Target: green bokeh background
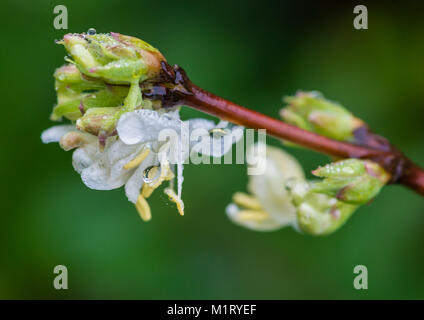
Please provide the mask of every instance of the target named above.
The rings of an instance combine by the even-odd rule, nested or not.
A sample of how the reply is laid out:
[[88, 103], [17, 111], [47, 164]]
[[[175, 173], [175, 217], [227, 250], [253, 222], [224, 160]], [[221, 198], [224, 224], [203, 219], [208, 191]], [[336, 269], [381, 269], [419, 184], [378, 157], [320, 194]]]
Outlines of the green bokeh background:
[[[170, 62], [182, 65], [196, 84], [233, 101], [272, 116], [277, 116], [283, 95], [292, 94], [298, 89], [322, 91], [327, 97], [341, 102], [420, 164], [424, 166], [423, 54], [424, 50], [422, 8], [402, 2], [400, 6], [368, 4], [370, 29], [359, 31], [352, 27], [354, 3], [303, 3], [299, 1], [105, 1], [15, 1], [1, 2], [1, 39], [0, 66], [2, 153], [1, 159], [0, 270], [0, 298], [109, 299], [351, 299], [424, 298], [424, 199], [416, 194], [399, 186], [389, 186], [369, 205], [358, 211], [342, 229], [327, 238], [316, 238], [299, 234], [289, 228], [270, 233], [256, 233], [233, 225], [223, 212], [233, 192], [245, 190], [247, 179], [244, 165], [186, 165], [183, 193], [187, 215], [179, 217], [174, 207], [161, 192], [156, 192], [150, 201], [154, 217], [150, 223], [143, 223], [121, 189], [107, 192], [91, 190], [84, 186], [71, 164], [71, 153], [62, 151], [57, 144], [43, 145], [40, 140], [42, 130], [52, 125], [48, 117], [55, 100], [52, 75], [55, 68], [62, 64], [65, 50], [53, 42], [66, 32], [53, 29], [54, 5], [66, 4], [69, 15], [69, 32], [82, 32], [93, 26], [100, 32], [114, 31], [139, 37], [159, 48]], [[59, 291], [53, 289], [53, 266], [65, 264], [69, 272], [69, 290]], [[353, 267], [359, 264], [368, 266], [369, 288], [366, 292], [353, 289]], [[309, 151], [293, 150], [308, 171], [327, 161], [325, 157]], [[198, 112], [184, 108], [183, 117], [202, 116]], [[278, 145], [277, 141], [269, 138], [269, 144]]]

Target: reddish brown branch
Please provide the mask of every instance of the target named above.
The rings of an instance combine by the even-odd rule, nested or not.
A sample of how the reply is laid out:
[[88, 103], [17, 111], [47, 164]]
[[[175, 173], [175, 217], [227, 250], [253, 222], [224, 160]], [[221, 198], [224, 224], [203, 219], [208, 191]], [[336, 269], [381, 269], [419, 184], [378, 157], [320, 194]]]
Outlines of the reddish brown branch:
[[191, 83], [191, 87], [193, 95], [189, 95], [185, 98], [184, 103], [189, 106], [220, 118], [249, 128], [258, 129], [265, 129], [269, 135], [292, 142], [313, 150], [330, 155], [342, 158], [366, 158], [374, 156], [382, 152], [377, 150], [335, 140], [307, 131], [274, 118], [272, 118], [257, 112], [238, 105], [206, 91]]
[[162, 77], [155, 80], [143, 88], [143, 93], [146, 97], [162, 100], [163, 106], [186, 105], [201, 111], [249, 128], [258, 129], [266, 129], [266, 133], [277, 138], [286, 140], [316, 151], [340, 158], [356, 158], [369, 159], [378, 163], [386, 169], [392, 176], [392, 183], [400, 183], [410, 188], [420, 194], [424, 196], [424, 170], [412, 162], [388, 142], [385, 138], [375, 135], [365, 127], [360, 127], [355, 133], [355, 144], [331, 139], [297, 127], [246, 108], [208, 92], [192, 83], [181, 68], [177, 66], [172, 67], [162, 62]]
[[410, 163], [409, 165], [404, 172], [401, 178], [400, 179], [400, 183], [401, 183], [415, 191], [420, 194], [424, 195], [424, 170], [413, 163]]

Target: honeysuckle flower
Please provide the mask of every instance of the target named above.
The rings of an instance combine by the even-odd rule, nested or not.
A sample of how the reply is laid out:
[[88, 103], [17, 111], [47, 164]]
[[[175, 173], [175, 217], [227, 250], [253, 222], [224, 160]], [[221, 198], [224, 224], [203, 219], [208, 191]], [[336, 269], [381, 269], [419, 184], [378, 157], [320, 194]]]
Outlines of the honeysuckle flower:
[[266, 155], [262, 155], [257, 151], [262, 148], [257, 144], [249, 148], [247, 152], [249, 158], [258, 157], [258, 161], [265, 161], [265, 173], [258, 175], [253, 175], [249, 176], [248, 190], [250, 194], [239, 192], [235, 193], [233, 197], [233, 203], [227, 206], [226, 211], [229, 218], [235, 223], [250, 229], [258, 231], [270, 231], [279, 229], [283, 227], [296, 224], [296, 208], [292, 203], [291, 197], [286, 188], [286, 182], [291, 180], [300, 181], [305, 181], [303, 170], [295, 158], [283, 150], [270, 146], [266, 146]]
[[[99, 148], [97, 137], [89, 133], [78, 130], [75, 125], [61, 125], [52, 127], [42, 133], [42, 141], [46, 143], [58, 141], [64, 150], [76, 149], [73, 154], [73, 165], [87, 187], [98, 190], [109, 190], [118, 188], [125, 185], [125, 192], [128, 200], [134, 203], [142, 219], [146, 221], [151, 220], [151, 210], [146, 200], [164, 181], [169, 181], [169, 185], [164, 191], [175, 204], [180, 214], [184, 215], [184, 204], [181, 198], [183, 176], [182, 172], [184, 163], [192, 152], [202, 152], [215, 157], [222, 157], [231, 147], [232, 143], [241, 138], [242, 134], [241, 126], [229, 128], [220, 123], [216, 125], [211, 121], [203, 119], [194, 119], [186, 121], [180, 121], [178, 111], [168, 112], [141, 109], [126, 113], [119, 119], [117, 126], [117, 135], [106, 138], [104, 149]], [[217, 138], [210, 137], [210, 132], [218, 128], [224, 131], [224, 135]], [[188, 139], [191, 131], [203, 129], [203, 135], [198, 134], [195, 139]], [[177, 176], [176, 189], [174, 185], [175, 176]]]
[[[92, 189], [101, 190], [109, 190], [125, 186], [125, 192], [128, 200], [134, 203], [141, 217], [145, 220], [151, 220], [151, 211], [146, 199], [164, 182], [169, 182], [169, 186], [163, 191], [176, 205], [180, 214], [184, 214], [184, 204], [181, 198], [183, 175], [183, 165], [191, 155], [201, 154], [206, 156], [221, 157], [243, 136], [242, 127], [235, 126], [230, 128], [227, 122], [222, 121], [216, 125], [212, 120], [196, 119], [185, 121], [179, 120], [179, 106], [163, 106], [161, 102], [149, 97], [143, 98], [142, 90], [147, 81], [160, 79], [161, 64], [166, 61], [159, 51], [140, 39], [116, 33], [100, 34], [91, 31], [83, 34], [68, 34], [58, 43], [64, 45], [70, 57], [66, 58], [69, 64], [58, 68], [54, 75], [58, 99], [51, 115], [52, 120], [70, 119], [73, 124], [56, 126], [42, 132], [42, 142], [58, 142], [64, 150], [76, 149], [73, 154], [73, 166], [80, 175], [85, 185]], [[194, 139], [190, 136], [195, 131]]]
[[284, 121], [297, 126], [303, 129], [317, 133], [337, 140], [348, 141], [352, 139], [354, 130], [363, 124], [362, 120], [355, 117], [347, 110], [339, 104], [325, 99], [320, 93], [315, 91], [311, 92], [305, 92], [299, 91], [295, 96], [285, 97], [284, 101], [289, 105], [279, 112]]

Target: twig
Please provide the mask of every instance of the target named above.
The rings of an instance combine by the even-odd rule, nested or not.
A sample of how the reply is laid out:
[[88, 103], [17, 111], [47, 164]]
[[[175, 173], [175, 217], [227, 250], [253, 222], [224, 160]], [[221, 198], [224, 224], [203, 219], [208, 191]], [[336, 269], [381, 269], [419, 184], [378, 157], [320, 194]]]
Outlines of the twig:
[[355, 158], [368, 159], [376, 162], [386, 169], [392, 176], [391, 182], [402, 184], [424, 196], [424, 170], [412, 162], [384, 138], [374, 134], [365, 126], [357, 129], [354, 133], [355, 139], [354, 143], [344, 142], [328, 138], [312, 132], [305, 130], [238, 105], [213, 94], [199, 87], [191, 82], [182, 68], [176, 66], [172, 67], [163, 61], [161, 78], [142, 85], [143, 95], [150, 98], [161, 100], [163, 106], [168, 107], [179, 105], [185, 105], [228, 121], [254, 129], [266, 129], [266, 133], [277, 138], [286, 140], [312, 150], [339, 158]]

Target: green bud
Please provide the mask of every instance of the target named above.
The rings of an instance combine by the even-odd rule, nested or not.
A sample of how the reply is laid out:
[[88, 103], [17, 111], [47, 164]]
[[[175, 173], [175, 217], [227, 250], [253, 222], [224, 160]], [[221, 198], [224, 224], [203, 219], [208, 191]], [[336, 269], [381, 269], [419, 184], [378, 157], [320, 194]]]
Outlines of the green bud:
[[313, 235], [328, 235], [339, 229], [351, 216], [358, 207], [357, 205], [349, 204], [335, 199], [322, 194], [311, 194], [297, 209], [298, 227], [302, 232]]
[[88, 110], [82, 117], [77, 120], [76, 125], [77, 128], [82, 131], [98, 136], [100, 132], [104, 131], [109, 132], [109, 123], [111, 119], [113, 119], [116, 114], [119, 113], [120, 107], [106, 107], [104, 108], [93, 108]]
[[324, 178], [323, 180], [314, 184], [312, 188], [313, 192], [326, 194], [344, 202], [354, 204], [363, 204], [368, 202], [376, 196], [383, 187], [390, 179], [390, 175], [381, 167], [376, 163], [368, 160], [350, 159], [340, 161], [328, 164], [311, 172], [316, 176]]
[[311, 192], [311, 184], [306, 182], [296, 184], [290, 191], [296, 209], [297, 219], [297, 225], [301, 232], [313, 235], [327, 235], [339, 229], [350, 217], [359, 206], [340, 201], [333, 197], [323, 194]]
[[[56, 120], [64, 116], [69, 119], [78, 120], [77, 124], [81, 130], [94, 134], [103, 131], [102, 136], [107, 136], [112, 134], [121, 115], [139, 108], [152, 108], [152, 101], [143, 101], [140, 86], [140, 82], [155, 78], [160, 74], [162, 62], [167, 61], [159, 51], [140, 39], [115, 33], [101, 34], [67, 34], [59, 43], [64, 45], [73, 60], [69, 60], [75, 67], [68, 66], [58, 69], [55, 75], [56, 81], [56, 88], [58, 95], [58, 105], [53, 109], [52, 119]], [[114, 84], [125, 84], [130, 86], [110, 86]], [[100, 109], [95, 111], [89, 111], [93, 108]]]
[[56, 69], [54, 74], [55, 82], [55, 86], [56, 90], [67, 89], [74, 91], [81, 92], [87, 90], [97, 90], [102, 89], [106, 86], [104, 82], [99, 79], [91, 78], [82, 74], [74, 64], [68, 64]]
[[362, 121], [354, 116], [342, 106], [338, 104], [325, 99], [322, 95], [316, 92], [299, 92], [294, 96], [283, 99], [289, 106], [281, 110], [280, 114], [284, 121], [306, 130], [311, 131], [335, 139], [345, 141], [353, 139], [353, 130], [362, 125]]
[[63, 41], [58, 43], [64, 44], [66, 49], [74, 61], [79, 70], [85, 75], [96, 78], [102, 78], [112, 83], [131, 83], [135, 81], [143, 81], [154, 77], [158, 75], [160, 70], [160, 63], [166, 60], [159, 51], [140, 39], [123, 35], [117, 33], [103, 34], [83, 34], [69, 34], [65, 35]]
[[56, 80], [55, 85], [57, 93], [57, 103], [51, 115], [51, 120], [58, 120], [63, 116], [71, 120], [76, 120], [81, 117], [84, 112], [93, 107], [115, 107], [121, 105], [128, 93], [129, 88], [124, 86], [108, 86], [101, 80], [84, 76], [74, 65], [66, 65], [57, 69], [54, 75]]

